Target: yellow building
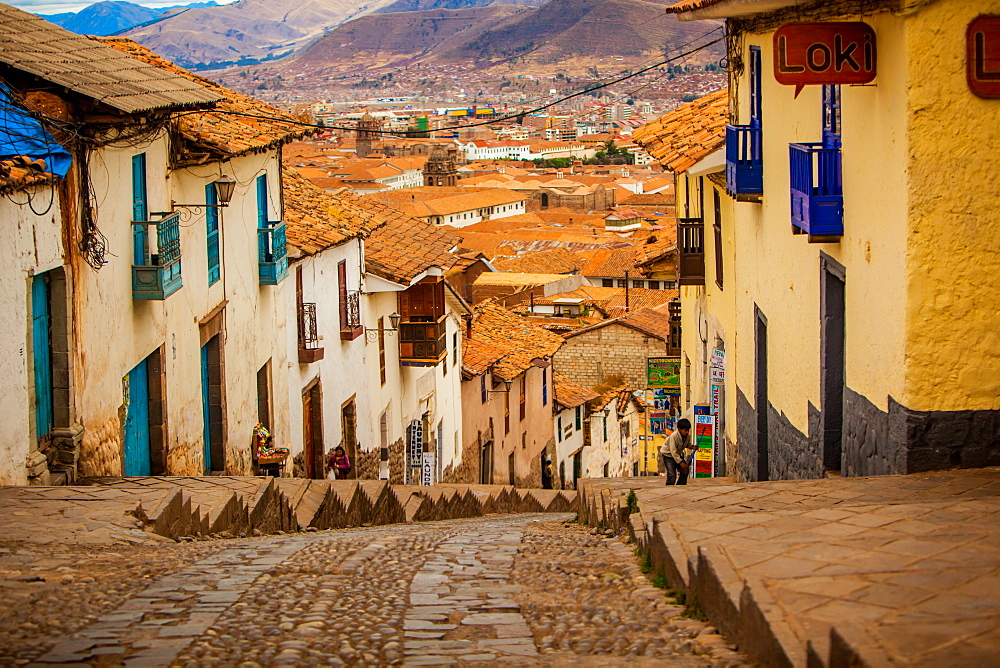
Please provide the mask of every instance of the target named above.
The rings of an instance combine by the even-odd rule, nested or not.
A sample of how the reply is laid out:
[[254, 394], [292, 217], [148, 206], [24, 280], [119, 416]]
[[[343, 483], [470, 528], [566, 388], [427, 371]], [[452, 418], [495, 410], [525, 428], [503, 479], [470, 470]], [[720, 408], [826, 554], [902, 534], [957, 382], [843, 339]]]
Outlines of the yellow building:
[[[692, 164], [678, 180], [679, 215], [700, 219], [705, 287], [684, 288], [685, 383], [699, 402], [698, 367], [721, 340], [725, 345], [726, 405], [736, 409], [724, 431], [735, 443], [734, 472], [743, 480], [818, 477], [830, 472], [866, 475], [1000, 464], [1000, 282], [996, 277], [1000, 264], [1000, 190], [995, 185], [1000, 165], [1000, 20], [997, 0], [963, 0], [806, 3], [793, 0], [686, 0], [667, 9], [682, 20], [727, 19], [730, 79], [725, 163], [702, 179]], [[658, 160], [669, 162], [671, 146], [635, 135]], [[685, 230], [695, 226], [679, 223], [680, 275], [685, 276]], [[724, 289], [714, 284], [713, 257], [722, 264]], [[729, 197], [720, 196], [723, 172]]]

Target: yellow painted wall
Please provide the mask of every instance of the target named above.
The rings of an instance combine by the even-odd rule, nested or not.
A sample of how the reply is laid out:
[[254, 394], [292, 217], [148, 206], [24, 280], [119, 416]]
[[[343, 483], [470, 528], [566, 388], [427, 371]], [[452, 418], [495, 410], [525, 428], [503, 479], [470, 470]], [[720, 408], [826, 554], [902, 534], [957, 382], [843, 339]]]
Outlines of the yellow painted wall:
[[970, 21], [981, 13], [1000, 14], [1000, 3], [995, 0], [966, 0], [930, 3], [906, 22], [906, 54], [909, 64], [910, 94], [905, 111], [908, 128], [909, 204], [905, 384], [900, 401], [912, 410], [1000, 409], [1000, 185], [1000, 100], [980, 99], [969, 90], [965, 77], [965, 32]]
[[[773, 77], [772, 33], [746, 36], [744, 47], [760, 45], [763, 65], [763, 150], [765, 195], [761, 204], [737, 203], [735, 271], [739, 282], [736, 307], [736, 353], [732, 364], [740, 388], [753, 405], [754, 361], [754, 308], [757, 304], [768, 320], [769, 400], [801, 432], [808, 433], [808, 401], [820, 408], [820, 255], [822, 251], [846, 267], [847, 352], [846, 357], [846, 383], [884, 410], [889, 396], [900, 397], [903, 389], [904, 304], [906, 241], [906, 176], [903, 168], [907, 152], [905, 129], [907, 84], [903, 19], [883, 14], [864, 18], [877, 31], [879, 71], [875, 86], [842, 87], [842, 100], [845, 233], [839, 243], [809, 244], [805, 235], [791, 234], [788, 143], [821, 141], [821, 88], [810, 85], [795, 99], [793, 87], [779, 85]], [[748, 122], [749, 75], [744, 75], [739, 88], [740, 122]]]

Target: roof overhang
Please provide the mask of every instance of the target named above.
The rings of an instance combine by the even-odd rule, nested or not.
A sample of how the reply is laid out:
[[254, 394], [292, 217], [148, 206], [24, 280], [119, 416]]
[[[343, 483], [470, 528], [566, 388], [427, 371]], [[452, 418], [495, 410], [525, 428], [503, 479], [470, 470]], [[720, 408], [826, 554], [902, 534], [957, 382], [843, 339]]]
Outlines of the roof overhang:
[[726, 157], [725, 144], [722, 147], [702, 159], [690, 167], [687, 171], [689, 176], [700, 176], [715, 172], [724, 170], [726, 166]]
[[687, 21], [707, 19], [721, 19], [746, 16], [765, 13], [787, 8], [801, 4], [803, 0], [723, 0], [702, 8], [677, 13], [678, 20]]

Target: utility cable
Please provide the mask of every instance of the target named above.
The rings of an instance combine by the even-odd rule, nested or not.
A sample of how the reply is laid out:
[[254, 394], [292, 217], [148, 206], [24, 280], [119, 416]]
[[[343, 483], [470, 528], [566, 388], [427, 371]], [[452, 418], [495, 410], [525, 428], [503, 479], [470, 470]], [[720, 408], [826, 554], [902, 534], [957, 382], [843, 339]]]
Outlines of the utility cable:
[[[682, 53], [665, 59], [635, 71], [597, 85], [591, 85], [582, 90], [566, 95], [546, 104], [498, 118], [453, 126], [436, 130], [427, 130], [428, 133], [448, 131], [495, 124], [506, 121], [520, 119], [527, 115], [543, 111], [571, 99], [617, 84], [691, 55], [723, 41], [723, 36]], [[319, 125], [293, 119], [228, 110], [209, 109], [184, 112], [174, 115], [178, 117], [194, 114], [219, 114], [274, 121], [291, 125], [327, 130], [358, 131], [357, 127]], [[415, 131], [412, 130], [379, 130], [379, 134], [407, 136]]]

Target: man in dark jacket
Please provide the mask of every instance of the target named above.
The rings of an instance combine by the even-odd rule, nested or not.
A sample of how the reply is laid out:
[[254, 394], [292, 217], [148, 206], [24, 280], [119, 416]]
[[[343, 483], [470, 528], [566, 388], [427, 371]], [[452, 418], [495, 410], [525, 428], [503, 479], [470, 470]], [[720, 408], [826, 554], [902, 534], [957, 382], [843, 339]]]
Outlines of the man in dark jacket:
[[685, 418], [677, 420], [676, 429], [666, 440], [660, 450], [667, 476], [666, 485], [686, 485], [689, 471], [689, 466], [688, 462], [693, 448], [691, 437], [691, 422]]

